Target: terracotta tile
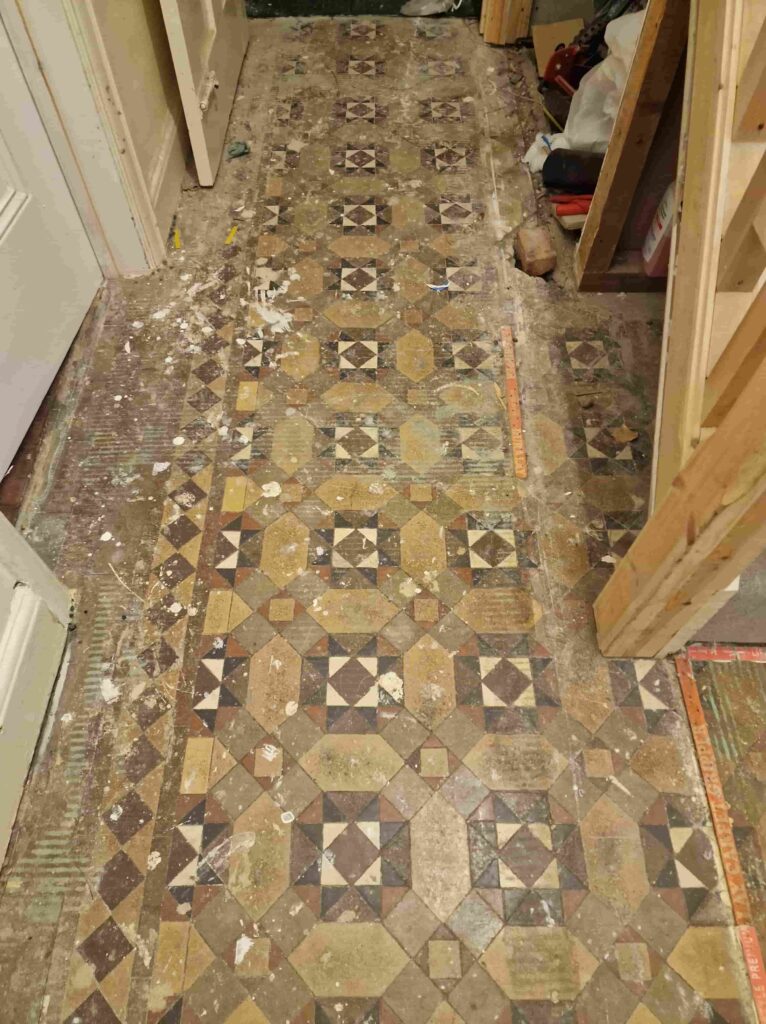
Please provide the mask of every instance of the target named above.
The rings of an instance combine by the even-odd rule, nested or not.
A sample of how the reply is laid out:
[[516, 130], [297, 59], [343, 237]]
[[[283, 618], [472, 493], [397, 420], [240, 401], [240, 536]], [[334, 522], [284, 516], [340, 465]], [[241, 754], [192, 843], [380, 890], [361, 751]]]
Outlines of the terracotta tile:
[[109, 908], [113, 909], [135, 889], [143, 881], [143, 876], [129, 856], [121, 850], [105, 864], [98, 886], [100, 894]]
[[495, 939], [482, 958], [482, 962], [494, 979], [510, 999], [529, 1000], [545, 999], [554, 989], [561, 1000], [572, 1000], [580, 993], [598, 965], [596, 959], [563, 928], [520, 928], [506, 927]]
[[431, 789], [410, 767], [405, 765], [400, 770], [382, 791], [383, 795], [404, 817], [409, 819], [415, 815], [431, 796]]
[[465, 1021], [474, 1021], [478, 1024], [499, 1024], [507, 1018], [507, 1002], [502, 992], [478, 963], [473, 965], [464, 977], [452, 991], [449, 998], [452, 1005]]
[[427, 730], [411, 715], [406, 711], [401, 711], [383, 730], [382, 735], [401, 757], [406, 759], [422, 742], [428, 734]]
[[318, 924], [309, 935], [291, 954], [290, 961], [317, 996], [337, 997], [381, 996], [391, 980], [399, 974], [406, 962], [406, 956], [400, 947], [380, 924]]
[[578, 999], [578, 1011], [586, 1017], [602, 1014], [613, 1020], [622, 1024], [629, 1019], [639, 1000], [637, 995], [622, 983], [607, 965], [603, 964], [598, 967]]
[[232, 971], [217, 958], [198, 979], [185, 994], [184, 1003], [201, 1019], [214, 1014], [225, 1015], [224, 1019], [232, 1014], [237, 1007], [246, 999], [247, 992], [234, 976]]
[[385, 920], [386, 927], [410, 955], [414, 956], [423, 946], [426, 941], [439, 925], [439, 920], [420, 899], [414, 891], [409, 891], [394, 908]]
[[426, 1024], [441, 1001], [441, 992], [415, 963], [410, 962], [387, 989], [385, 996], [385, 1002], [397, 1015], [404, 1024]]
[[471, 892], [460, 904], [449, 919], [449, 926], [462, 940], [475, 956], [479, 956], [486, 948], [495, 936], [502, 926], [502, 921], [486, 902], [475, 892]]
[[223, 890], [218, 896], [214, 897], [194, 919], [194, 926], [210, 948], [219, 956], [223, 956], [229, 946], [234, 944], [241, 936], [252, 937], [253, 928], [251, 920], [234, 898]]
[[79, 952], [91, 966], [97, 980], [101, 980], [107, 976], [134, 947], [129, 941], [112, 918], [108, 918], [105, 922], [90, 935], [79, 947]]
[[740, 987], [735, 974], [725, 969], [724, 964], [731, 955], [736, 939], [731, 928], [701, 927], [688, 929], [681, 937], [668, 959], [668, 964], [696, 991], [707, 998], [720, 999], [734, 999], [738, 997]]
[[120, 1024], [119, 1019], [103, 996], [99, 991], [95, 991], [66, 1019], [65, 1024]]

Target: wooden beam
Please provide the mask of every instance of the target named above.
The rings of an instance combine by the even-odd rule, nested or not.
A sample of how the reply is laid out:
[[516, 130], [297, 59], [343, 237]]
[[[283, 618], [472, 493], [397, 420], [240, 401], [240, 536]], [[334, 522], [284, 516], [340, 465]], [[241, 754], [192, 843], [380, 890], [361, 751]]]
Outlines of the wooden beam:
[[666, 100], [684, 50], [688, 30], [689, 0], [650, 0], [634, 57], [593, 199], [576, 252], [576, 271], [579, 280], [587, 274], [603, 273], [609, 270]]
[[579, 290], [585, 292], [652, 292], [666, 290], [666, 279], [659, 277], [648, 277], [644, 271], [641, 251], [636, 250], [625, 250], [618, 253], [607, 271], [592, 271], [584, 272], [578, 283]]
[[503, 9], [503, 14], [500, 25], [499, 40], [500, 44], [506, 44], [511, 41], [515, 19], [515, 11], [517, 0], [504, 0]]
[[482, 7], [483, 35], [486, 43], [501, 45], [506, 42], [505, 35], [510, 14], [512, 0], [484, 0]]
[[605, 655], [620, 657], [656, 657], [715, 593], [729, 584], [766, 545], [766, 375], [766, 361], [762, 361], [717, 430], [698, 447], [594, 603], [600, 649]]
[[699, 431], [717, 275], [719, 241], [721, 234], [736, 79], [742, 0], [696, 0], [690, 34], [694, 36], [693, 64], [685, 93], [689, 103], [685, 138], [680, 143], [685, 152], [683, 176], [677, 181], [677, 200], [682, 210], [675, 241], [675, 260], [663, 341], [664, 371], [660, 386], [662, 398], [655, 444], [655, 475], [653, 483], [653, 507], [658, 507], [681, 468], [687, 461]]
[[479, 29], [484, 38], [485, 42], [496, 45], [506, 45], [528, 34], [532, 7], [532, 0], [484, 0], [480, 15]]
[[533, 0], [513, 0], [513, 15], [509, 31], [509, 35], [508, 42], [513, 42], [520, 38], [529, 37], [530, 27], [530, 22], [533, 4]]
[[765, 18], [738, 84], [734, 120], [734, 135], [736, 139], [766, 139], [766, 18]]
[[761, 287], [709, 375], [705, 387], [702, 420], [703, 427], [715, 427], [719, 425], [734, 403], [741, 390], [766, 358], [766, 282]]
[[679, 651], [694, 639], [695, 635], [739, 592], [740, 579], [738, 575], [729, 585], [716, 592], [707, 602], [699, 605], [694, 614], [665, 646], [662, 651], [658, 652], [658, 657], [666, 657]]
[[[766, 149], [758, 162], [727, 227], [721, 241], [718, 272], [718, 290], [751, 292], [766, 265], [766, 250], [760, 236], [757, 224], [766, 204]], [[732, 152], [732, 162], [737, 159], [735, 143]]]

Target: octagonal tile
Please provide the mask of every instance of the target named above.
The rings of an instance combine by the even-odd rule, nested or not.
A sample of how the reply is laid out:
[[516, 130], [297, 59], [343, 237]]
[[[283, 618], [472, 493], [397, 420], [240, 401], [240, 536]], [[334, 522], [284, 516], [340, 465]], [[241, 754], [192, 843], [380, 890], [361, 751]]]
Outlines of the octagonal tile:
[[484, 735], [469, 752], [464, 759], [466, 766], [490, 789], [498, 791], [543, 790], [551, 786], [566, 765], [566, 760], [542, 735], [524, 733], [515, 735], [493, 734]]
[[302, 767], [324, 791], [379, 792], [401, 767], [404, 761], [380, 735], [332, 733], [324, 735], [300, 760]]
[[408, 956], [380, 923], [319, 923], [289, 957], [290, 962], [317, 997], [380, 997], [406, 964]]

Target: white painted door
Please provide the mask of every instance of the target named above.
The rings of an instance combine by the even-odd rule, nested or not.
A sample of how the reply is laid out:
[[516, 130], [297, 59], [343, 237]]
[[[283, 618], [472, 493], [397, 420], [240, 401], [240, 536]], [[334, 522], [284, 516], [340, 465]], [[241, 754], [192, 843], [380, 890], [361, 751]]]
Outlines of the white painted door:
[[160, 0], [200, 185], [212, 187], [220, 164], [226, 132], [239, 76], [249, 40], [249, 28], [243, 0]]
[[7, 847], [17, 810], [66, 643], [70, 602], [68, 593], [33, 550], [0, 514], [0, 781], [0, 864]]
[[81, 323], [102, 280], [101, 272], [6, 32], [0, 20], [0, 478], [10, 464]]

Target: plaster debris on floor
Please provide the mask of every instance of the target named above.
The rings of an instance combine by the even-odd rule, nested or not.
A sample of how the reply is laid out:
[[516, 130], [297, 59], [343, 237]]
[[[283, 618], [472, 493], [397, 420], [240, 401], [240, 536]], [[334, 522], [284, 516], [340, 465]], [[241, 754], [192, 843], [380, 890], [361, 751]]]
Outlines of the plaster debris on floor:
[[[725, 886], [675, 675], [665, 662], [604, 660], [595, 644], [591, 603], [643, 521], [659, 346], [659, 310], [645, 299], [578, 297], [567, 277], [564, 248], [553, 280], [531, 279], [513, 266], [513, 230], [536, 220], [535, 193], [520, 158], [537, 130], [519, 56], [480, 45], [475, 22], [384, 18], [261, 21], [245, 65], [228, 137], [251, 151], [222, 165], [215, 189], [185, 192], [162, 273], [113, 288], [99, 337], [73, 372], [74, 420], [48, 446], [54, 466], [25, 513], [26, 535], [77, 594], [77, 629], [50, 739], [31, 776], [5, 873], [0, 915], [3, 1021], [66, 1024], [736, 1024], [753, 1020]], [[514, 478], [501, 333], [513, 329], [529, 478]]]

